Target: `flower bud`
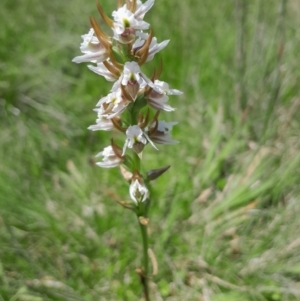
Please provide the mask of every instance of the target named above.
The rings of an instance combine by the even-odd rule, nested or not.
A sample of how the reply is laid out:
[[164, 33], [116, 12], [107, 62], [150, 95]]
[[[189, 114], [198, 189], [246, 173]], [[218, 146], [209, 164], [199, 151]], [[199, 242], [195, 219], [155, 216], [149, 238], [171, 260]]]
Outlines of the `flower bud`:
[[145, 201], [148, 199], [150, 194], [149, 191], [145, 185], [141, 175], [137, 172], [135, 172], [132, 178], [132, 181], [129, 190], [130, 196], [133, 201], [137, 204]]

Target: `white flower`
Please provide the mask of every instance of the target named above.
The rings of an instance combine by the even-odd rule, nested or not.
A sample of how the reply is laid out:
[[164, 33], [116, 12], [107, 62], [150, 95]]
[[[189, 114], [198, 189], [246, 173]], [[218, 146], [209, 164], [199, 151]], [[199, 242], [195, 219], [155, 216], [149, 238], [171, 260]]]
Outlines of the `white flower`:
[[155, 80], [150, 93], [147, 97], [148, 104], [154, 108], [158, 110], [162, 110], [170, 112], [175, 110], [174, 108], [167, 104], [168, 98], [167, 94], [168, 95], [181, 95], [182, 93], [181, 91], [173, 89], [169, 89], [169, 85], [163, 81]]
[[147, 98], [148, 104], [157, 110], [163, 110], [169, 112], [173, 111], [176, 109], [167, 104], [168, 98], [166, 95], [157, 93], [156, 91], [152, 90], [150, 94]]
[[85, 55], [75, 57], [72, 61], [73, 62], [78, 63], [87, 62], [98, 63], [102, 62], [108, 58], [108, 54], [106, 50], [103, 46], [99, 41], [97, 37], [94, 36], [94, 29], [90, 29], [89, 33], [84, 35], [82, 35], [83, 42], [81, 44], [80, 48], [81, 52]]
[[117, 105], [118, 104], [123, 101], [122, 100], [121, 89], [119, 89], [115, 91], [100, 99], [96, 106], [98, 107], [99, 106], [103, 105], [104, 103], [109, 104]]
[[141, 72], [140, 67], [137, 62], [131, 61], [133, 62], [126, 62], [124, 66], [122, 77], [121, 84], [125, 86], [128, 84], [134, 84], [136, 81], [140, 86], [140, 88], [144, 88], [150, 80], [151, 79], [148, 79], [146, 75], [145, 75]]
[[122, 159], [118, 156], [117, 156], [112, 147], [113, 146], [109, 146], [105, 148], [104, 149], [104, 150], [96, 155], [96, 157], [102, 156], [102, 162], [97, 162], [96, 164], [101, 167], [106, 168], [110, 168], [118, 166], [122, 163]]
[[149, 191], [143, 182], [143, 184], [141, 184], [136, 178], [131, 184], [129, 190], [130, 196], [133, 201], [137, 204], [140, 202], [143, 202], [147, 200], [148, 197], [149, 199]]
[[[114, 39], [118, 40], [118, 41], [126, 43], [130, 42], [134, 39], [134, 35], [136, 30], [144, 30], [149, 28], [149, 23], [137, 18], [136, 17], [131, 11], [127, 9], [126, 5], [124, 5], [124, 6], [113, 12], [112, 15], [114, 20], [113, 29], [114, 35]], [[129, 36], [131, 37], [126, 42], [126, 38]]]
[[[148, 132], [149, 138], [154, 142], [155, 142], [159, 144], [176, 144], [179, 142], [175, 140], [172, 140], [171, 133], [172, 127], [178, 123], [176, 122], [172, 122], [158, 121], [157, 125], [156, 122], [152, 123]], [[155, 129], [156, 125], [157, 127], [156, 132]]]
[[101, 111], [101, 115], [109, 119], [113, 118], [121, 114], [126, 108], [130, 102], [122, 97], [122, 92], [120, 88], [110, 93], [106, 96], [100, 99], [96, 106], [98, 107], [102, 107], [106, 108]]
[[[165, 48], [168, 44], [170, 40], [166, 40], [158, 44], [157, 43], [157, 38], [155, 37], [153, 37], [149, 46], [148, 56], [146, 62], [151, 61], [156, 53]], [[149, 34], [141, 32], [137, 32], [136, 34], [138, 37], [138, 38], [134, 43], [132, 48], [134, 49], [133, 53], [134, 52], [139, 48], [140, 48], [143, 46], [149, 35]]]
[[93, 131], [100, 130], [109, 131], [115, 128], [114, 127], [114, 126], [111, 120], [112, 119], [109, 119], [103, 115], [105, 111], [105, 110], [103, 106], [99, 106], [101, 107], [94, 110], [98, 113], [98, 117], [96, 121], [96, 124], [94, 125], [89, 126], [88, 129]]
[[[111, 90], [111, 92], [116, 92], [120, 90], [121, 90], [121, 85], [123, 86], [122, 88], [124, 88], [128, 95], [123, 97], [125, 98], [127, 97], [127, 101], [135, 101], [139, 91], [144, 88], [148, 85], [151, 87], [153, 84], [151, 80], [144, 74], [141, 72], [140, 67], [136, 62], [132, 61], [133, 62], [126, 62], [123, 68], [123, 71], [119, 78], [115, 81]], [[99, 74], [98, 70], [90, 68], [90, 69]], [[128, 104], [127, 102], [126, 107]], [[128, 97], [129, 94], [130, 97]]]
[[145, 135], [144, 134], [144, 133], [140, 127], [136, 125], [132, 126], [129, 126], [127, 130], [126, 131], [126, 135], [127, 137], [123, 148], [123, 152], [122, 155], [124, 155], [127, 147], [129, 148], [133, 148], [138, 151], [139, 154], [140, 147], [138, 148], [134, 148], [134, 147], [139, 145], [140, 146], [142, 147], [147, 144], [147, 140]]
[[154, 83], [154, 85], [152, 86], [154, 90], [161, 94], [170, 95], [181, 95], [184, 93], [176, 89], [169, 89], [169, 85], [165, 82], [157, 80], [155, 80]]

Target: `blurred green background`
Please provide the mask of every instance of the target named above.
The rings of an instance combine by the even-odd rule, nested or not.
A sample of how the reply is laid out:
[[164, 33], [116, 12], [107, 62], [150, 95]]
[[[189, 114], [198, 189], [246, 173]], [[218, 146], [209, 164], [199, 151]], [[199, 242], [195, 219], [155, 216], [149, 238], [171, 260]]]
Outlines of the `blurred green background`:
[[[151, 24], [158, 41], [171, 39], [170, 45], [143, 69], [149, 76], [162, 57], [164, 67], [161, 79], [185, 93], [182, 97], [170, 97], [170, 104], [177, 108], [176, 112], [162, 115], [165, 120], [179, 122], [172, 136], [181, 143], [175, 146], [161, 146], [158, 152], [147, 147], [144, 153], [144, 164], [149, 169], [171, 164], [171, 169], [153, 184], [153, 204], [150, 215], [150, 244], [158, 263], [158, 272], [151, 285], [154, 300], [234, 301], [239, 300], [300, 300], [300, 240], [299, 236], [300, 126], [299, 112], [300, 100], [299, 70], [300, 28], [300, 0], [248, 0], [212, 1], [200, 0], [172, 1], [158, 0], [144, 19]], [[98, 17], [95, 1], [78, 1], [2, 0], [0, 4], [0, 272], [0, 300], [20, 301], [69, 300], [142, 300], [142, 294], [135, 268], [139, 266], [142, 254], [138, 223], [133, 213], [118, 206], [115, 201], [128, 199], [128, 187], [117, 169], [107, 170], [96, 167], [94, 156], [109, 144], [110, 133], [88, 131], [87, 127], [95, 122], [96, 114], [92, 110], [100, 98], [109, 92], [111, 84], [88, 70], [84, 64], [76, 65], [70, 61], [79, 54], [80, 36], [89, 30], [89, 16]], [[116, 1], [101, 1], [107, 15], [115, 9]]]

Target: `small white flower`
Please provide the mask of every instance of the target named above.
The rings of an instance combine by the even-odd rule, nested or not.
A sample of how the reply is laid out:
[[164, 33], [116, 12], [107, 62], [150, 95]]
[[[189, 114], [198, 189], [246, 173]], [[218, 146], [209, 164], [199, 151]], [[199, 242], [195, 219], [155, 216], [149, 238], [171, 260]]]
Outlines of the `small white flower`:
[[163, 81], [155, 80], [153, 85], [152, 90], [148, 96], [147, 95], [148, 104], [154, 108], [158, 110], [170, 111], [174, 111], [175, 109], [169, 105], [167, 104], [168, 98], [167, 94], [168, 95], [181, 95], [182, 93], [181, 91], [173, 89], [169, 89], [169, 85]]
[[98, 113], [98, 117], [96, 120], [96, 124], [94, 125], [89, 126], [88, 129], [94, 131], [100, 130], [107, 131], [114, 129], [114, 126], [111, 120], [104, 116], [103, 115], [104, 109], [101, 105], [101, 107], [94, 110]]
[[143, 202], [147, 200], [148, 197], [149, 199], [149, 191], [145, 185], [146, 184], [141, 184], [136, 178], [131, 184], [129, 190], [130, 196], [133, 201], [137, 204], [140, 202]]
[[147, 84], [151, 82], [151, 81], [146, 75], [141, 72], [140, 67], [137, 62], [131, 61], [133, 62], [126, 62], [124, 66], [123, 73], [121, 76], [121, 84], [125, 86], [129, 84], [133, 85], [131, 84], [137, 83], [139, 84], [141, 89], [145, 87]]
[[[148, 56], [146, 62], [151, 61], [156, 53], [157, 53], [163, 49], [167, 46], [170, 40], [166, 40], [158, 44], [157, 43], [157, 38], [155, 37], [153, 37], [149, 46]], [[149, 35], [149, 34], [141, 32], [136, 32], [136, 34], [138, 37], [138, 38], [134, 43], [132, 48], [135, 50], [143, 46]]]
[[103, 151], [97, 154], [96, 157], [98, 157], [102, 156], [102, 162], [97, 162], [96, 164], [101, 167], [106, 168], [112, 168], [118, 166], [122, 163], [122, 159], [118, 156], [115, 153], [111, 145], [107, 147], [105, 147]]
[[138, 145], [142, 144], [145, 145], [147, 144], [147, 140], [145, 135], [144, 134], [144, 133], [140, 127], [136, 125], [132, 126], [129, 126], [127, 130], [126, 129], [126, 134], [127, 138], [123, 148], [123, 152], [122, 155], [124, 155], [127, 148], [134, 148], [134, 146], [138, 144]]
[[96, 120], [96, 124], [95, 125], [91, 125], [87, 128], [90, 130], [95, 131], [100, 130], [105, 131], [109, 131], [113, 129], [114, 129], [114, 127], [110, 119], [106, 119], [105, 117], [101, 117]]
[[176, 144], [179, 142], [175, 140], [172, 140], [171, 133], [172, 127], [178, 123], [176, 122], [172, 122], [158, 121], [157, 130], [154, 132], [152, 132], [157, 124], [153, 123], [152, 124], [150, 127], [148, 134], [150, 139], [154, 142], [160, 144]]
[[[88, 129], [93, 131], [100, 130], [109, 131], [115, 128], [111, 120], [114, 117], [117, 115], [118, 112], [113, 112], [114, 107], [116, 109], [114, 110], [120, 109], [116, 106], [114, 106], [110, 108], [107, 106], [103, 107], [105, 106], [100, 102], [104, 99], [108, 97], [105, 97], [101, 99], [97, 105], [98, 108], [97, 108], [93, 110], [97, 112], [98, 117], [96, 121], [96, 124], [94, 125], [89, 126]], [[115, 116], [111, 116], [114, 115], [116, 115]]]
[[155, 80], [154, 83], [154, 85], [152, 86], [154, 90], [161, 94], [170, 95], [181, 95], [184, 93], [176, 89], [169, 89], [169, 85], [165, 82], [157, 80]]
[[[114, 35], [114, 39], [121, 41], [119, 42], [123, 42], [122, 38], [126, 38], [128, 36], [133, 34], [134, 35], [136, 30], [143, 30], [148, 29], [150, 25], [148, 23], [137, 17], [131, 11], [126, 8], [126, 4], [124, 6], [113, 12], [112, 14], [114, 21], [114, 25], [113, 29]], [[139, 13], [138, 16], [140, 15]], [[131, 38], [130, 41], [132, 40]]]
[[122, 100], [121, 89], [119, 89], [115, 91], [100, 99], [96, 106], [98, 107], [99, 106], [103, 105], [104, 103], [109, 104], [117, 105], [118, 104], [123, 101]]
[[102, 62], [108, 58], [108, 54], [106, 50], [103, 46], [99, 41], [97, 37], [94, 36], [94, 29], [90, 29], [89, 33], [84, 35], [82, 35], [83, 42], [81, 44], [80, 49], [83, 54], [82, 56], [78, 56], [73, 59], [72, 62], [78, 63], [87, 62], [98, 63]]
[[100, 99], [100, 100], [97, 104], [97, 106], [101, 106], [100, 107], [105, 105], [105, 110], [104, 110], [100, 113], [107, 118], [110, 119], [121, 114], [126, 108], [130, 102], [124, 99], [123, 100], [121, 88], [120, 90], [120, 87], [119, 89], [110, 93], [106, 96]]
[[151, 87], [153, 86], [153, 82], [143, 73], [141, 72], [140, 67], [137, 62], [131, 61], [133, 62], [126, 62], [124, 66], [123, 72], [121, 75], [119, 80], [118, 81], [118, 85], [116, 82], [112, 89], [115, 89], [120, 86], [120, 84], [127, 87], [126, 88], [128, 92], [131, 96], [133, 101], [134, 100], [135, 100], [139, 90], [140, 90], [146, 87], [147, 85]]
[[170, 133], [174, 125], [178, 124], [178, 122], [170, 122], [160, 121], [159, 120], [158, 125], [157, 131], [161, 132], [165, 134]]
[[157, 93], [156, 91], [152, 90], [150, 94], [147, 98], [148, 104], [157, 110], [163, 110], [169, 112], [173, 111], [176, 109], [167, 104], [168, 98], [166, 95]]

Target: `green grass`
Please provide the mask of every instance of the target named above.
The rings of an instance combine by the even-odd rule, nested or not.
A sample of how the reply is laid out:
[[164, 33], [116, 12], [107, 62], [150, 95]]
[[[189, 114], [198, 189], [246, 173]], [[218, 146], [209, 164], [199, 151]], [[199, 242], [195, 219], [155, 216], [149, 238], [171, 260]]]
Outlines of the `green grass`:
[[[162, 57], [164, 67], [162, 77], [172, 87], [184, 91], [184, 96], [170, 99], [171, 104], [178, 109], [173, 114], [163, 114], [164, 119], [180, 121], [173, 133], [180, 145], [160, 147], [159, 153], [146, 147], [144, 154], [145, 168], [149, 169], [171, 164], [171, 169], [153, 184], [153, 200], [150, 215], [150, 244], [158, 263], [158, 272], [151, 285], [154, 300], [201, 300], [223, 301], [248, 300], [281, 301], [300, 300], [299, 184], [300, 176], [299, 131], [299, 86], [300, 10], [297, 0], [287, 0], [285, 13], [279, 13], [283, 0], [248, 1], [243, 34], [244, 59], [240, 70], [237, 65], [236, 30], [240, 26], [234, 1], [175, 1], [157, 1], [146, 17], [159, 41], [171, 38], [170, 45], [145, 69], [149, 75]], [[97, 300], [141, 300], [142, 294], [135, 268], [141, 264], [142, 250], [138, 223], [133, 213], [118, 206], [115, 201], [118, 197], [124, 200], [128, 199], [128, 188], [117, 170], [105, 170], [94, 166], [95, 154], [109, 144], [110, 134], [88, 131], [87, 127], [95, 121], [96, 116], [92, 110], [100, 97], [108, 93], [110, 84], [89, 71], [84, 65], [72, 64], [71, 59], [79, 54], [80, 35], [89, 29], [88, 16], [97, 16], [95, 1], [57, 1], [18, 0], [2, 2], [0, 12], [0, 173], [0, 301]], [[108, 13], [115, 8], [114, 0], [101, 3]], [[241, 89], [245, 92], [246, 110], [241, 111]], [[284, 49], [282, 56], [278, 55], [279, 49]]]

